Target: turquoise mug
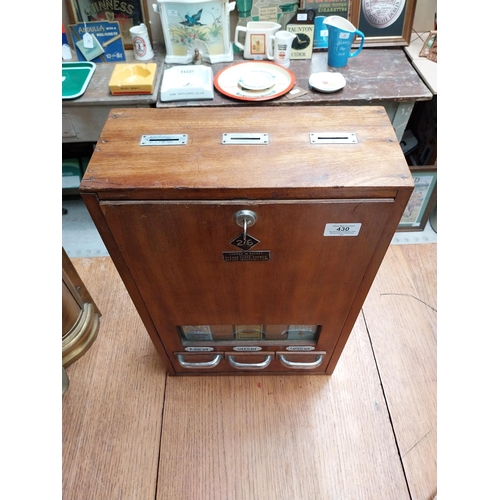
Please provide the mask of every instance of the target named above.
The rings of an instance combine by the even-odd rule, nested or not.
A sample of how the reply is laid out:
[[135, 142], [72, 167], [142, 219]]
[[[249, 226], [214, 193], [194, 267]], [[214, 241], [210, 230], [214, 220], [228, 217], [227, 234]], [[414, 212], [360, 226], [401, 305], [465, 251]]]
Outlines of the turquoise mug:
[[313, 49], [328, 49], [328, 29], [324, 24], [325, 16], [316, 16], [314, 19], [314, 30]]
[[[328, 28], [328, 65], [335, 68], [343, 67], [347, 65], [348, 59], [357, 56], [360, 52], [364, 43], [364, 34], [358, 30], [347, 20], [339, 16], [329, 16], [322, 22]], [[356, 34], [362, 39], [359, 48], [353, 53], [349, 53], [355, 36]]]

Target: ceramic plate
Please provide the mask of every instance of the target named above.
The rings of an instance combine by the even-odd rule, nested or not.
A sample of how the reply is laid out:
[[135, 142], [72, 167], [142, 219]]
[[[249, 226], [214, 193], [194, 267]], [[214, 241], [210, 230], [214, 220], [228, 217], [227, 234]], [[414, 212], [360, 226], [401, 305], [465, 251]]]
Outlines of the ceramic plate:
[[[296, 79], [294, 74], [288, 69], [280, 66], [272, 62], [264, 61], [249, 61], [231, 65], [218, 72], [214, 79], [214, 84], [217, 90], [225, 95], [239, 100], [252, 101], [261, 101], [273, 99], [283, 95], [290, 91], [295, 84]], [[250, 72], [268, 73], [273, 77], [274, 85], [269, 88], [253, 90], [242, 87], [240, 83], [241, 79], [246, 77]]]
[[346, 81], [342, 74], [338, 73], [329, 72], [311, 73], [309, 80], [309, 84], [314, 88], [322, 92], [333, 92], [337, 91], [341, 89], [346, 85]]
[[242, 88], [250, 90], [263, 90], [271, 88], [275, 82], [275, 76], [271, 73], [267, 71], [257, 70], [253, 70], [248, 72], [241, 76], [238, 83], [240, 84]]

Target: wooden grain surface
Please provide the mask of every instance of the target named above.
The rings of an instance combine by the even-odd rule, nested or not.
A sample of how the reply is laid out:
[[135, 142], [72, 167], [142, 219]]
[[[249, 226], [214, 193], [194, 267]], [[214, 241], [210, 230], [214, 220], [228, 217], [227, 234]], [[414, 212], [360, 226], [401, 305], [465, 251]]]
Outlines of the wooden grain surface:
[[387, 499], [402, 500], [409, 497], [370, 347], [368, 336], [362, 321], [358, 321], [333, 376], [278, 376], [169, 378], [163, 428], [157, 499], [224, 500], [325, 499]]
[[[245, 106], [261, 107], [265, 106], [324, 105], [353, 104], [357, 105], [382, 104], [393, 102], [412, 102], [431, 99], [432, 95], [407, 58], [402, 48], [377, 48], [363, 49], [357, 57], [349, 59], [348, 66], [336, 70], [327, 65], [327, 52], [314, 52], [310, 60], [292, 60], [289, 69], [295, 75], [296, 81], [295, 87], [307, 91], [302, 96], [293, 99], [283, 96], [267, 101], [256, 103], [250, 103], [229, 97], [214, 89], [214, 100], [201, 100], [162, 102], [158, 98], [157, 107]], [[338, 92], [322, 93], [309, 86], [309, 78], [312, 73], [329, 71], [342, 73], [346, 80], [346, 86]], [[240, 64], [245, 61], [240, 54], [235, 54], [233, 63], [219, 63], [211, 65], [215, 76], [226, 67], [233, 64]], [[173, 65], [164, 65], [167, 69]]]
[[64, 397], [62, 410], [63, 432], [63, 496], [64, 500], [117, 499], [154, 499], [160, 435], [160, 428], [166, 375], [159, 358], [110, 259], [106, 258], [72, 259], [78, 272], [103, 314], [97, 339], [87, 353], [67, 369], [70, 387]]
[[[340, 71], [345, 77], [347, 84], [345, 88], [336, 93], [323, 93], [310, 88], [308, 82], [310, 74], [317, 72], [334, 71], [327, 65], [327, 52], [314, 52], [311, 60], [295, 60], [291, 62], [290, 69], [296, 77], [296, 86], [308, 92], [294, 100], [284, 96], [272, 100], [259, 103], [250, 103], [225, 96], [215, 88], [213, 100], [203, 100], [160, 102], [160, 89], [164, 70], [174, 65], [164, 63], [164, 52], [156, 49], [153, 61], [158, 64], [153, 95], [117, 96], [111, 95], [108, 84], [116, 64], [97, 64], [96, 70], [85, 93], [78, 99], [63, 101], [63, 107], [108, 106], [143, 106], [154, 105], [158, 107], [257, 106], [295, 105], [382, 104], [390, 102], [412, 102], [432, 99], [432, 94], [408, 60], [402, 48], [394, 48], [377, 48], [363, 49], [357, 57], [350, 59], [348, 65]], [[214, 76], [225, 67], [245, 62], [241, 54], [234, 54], [234, 62], [217, 63], [211, 65]], [[137, 63], [131, 50], [126, 50], [126, 63]]]
[[154, 348], [109, 258], [73, 259], [76, 269], [103, 313], [99, 336], [89, 351], [69, 368], [70, 388], [63, 398], [63, 499], [98, 500], [116, 498], [149, 500], [172, 499], [307, 499], [320, 500], [399, 499], [431, 500], [436, 492], [436, 372], [435, 368], [436, 304], [436, 245], [409, 245], [390, 248], [333, 376], [263, 376], [169, 377], [165, 386], [166, 376]]
[[[348, 197], [395, 197], [398, 189], [412, 189], [413, 181], [392, 126], [383, 107], [335, 107], [325, 111], [325, 106], [304, 107], [298, 114], [291, 108], [262, 108], [256, 116], [249, 108], [155, 109], [115, 109], [109, 116], [81, 184], [82, 192], [98, 192], [101, 199], [125, 197], [139, 199], [190, 199], [285, 198], [339, 198], [343, 189]], [[187, 134], [187, 145], [155, 147], [141, 146], [141, 136], [159, 134]], [[223, 133], [264, 133], [269, 134], [269, 144], [222, 145]], [[352, 132], [356, 134], [357, 143], [348, 144], [312, 143], [309, 135], [316, 132], [334, 136]]]
[[[116, 65], [121, 63], [100, 63], [96, 64], [96, 69], [92, 77], [84, 94], [80, 98], [69, 100], [63, 100], [63, 112], [64, 108], [85, 107], [92, 106], [95, 112], [95, 108], [101, 106], [136, 106], [147, 107], [155, 104], [159, 96], [160, 85], [162, 79], [165, 53], [156, 51], [154, 58], [146, 63], [157, 63], [157, 69], [152, 95], [127, 95], [113, 96], [110, 91], [109, 86], [109, 82]], [[126, 50], [125, 55], [126, 59], [123, 63], [133, 64], [141, 63], [134, 58], [133, 50]]]
[[[393, 246], [388, 251], [363, 308], [363, 313], [369, 331], [399, 446], [413, 498], [432, 498], [436, 488], [436, 445], [437, 405], [437, 332], [436, 245]], [[399, 272], [390, 272], [396, 268]]]

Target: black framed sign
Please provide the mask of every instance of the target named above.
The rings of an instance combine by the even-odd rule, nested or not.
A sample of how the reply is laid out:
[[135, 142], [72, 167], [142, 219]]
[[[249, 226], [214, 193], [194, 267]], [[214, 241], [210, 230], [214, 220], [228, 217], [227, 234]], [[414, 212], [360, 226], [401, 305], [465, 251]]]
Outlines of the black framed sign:
[[132, 49], [132, 38], [129, 31], [132, 27], [143, 23], [147, 26], [150, 39], [151, 39], [149, 20], [147, 14], [147, 9], [144, 8], [142, 0], [66, 0], [69, 15], [71, 23], [74, 24], [85, 22], [99, 21], [118, 22], [125, 49]]
[[350, 13], [349, 17], [352, 24], [365, 35], [365, 46], [387, 47], [388, 46], [409, 46], [415, 12], [416, 4], [416, 0], [351, 0]]

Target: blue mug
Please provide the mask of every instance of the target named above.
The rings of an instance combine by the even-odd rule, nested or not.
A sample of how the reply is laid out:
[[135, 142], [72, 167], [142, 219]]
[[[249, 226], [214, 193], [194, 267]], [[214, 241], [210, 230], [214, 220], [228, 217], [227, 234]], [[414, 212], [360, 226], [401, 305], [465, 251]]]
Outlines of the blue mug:
[[[364, 43], [364, 34], [358, 30], [347, 20], [339, 16], [329, 16], [322, 23], [328, 27], [328, 65], [335, 68], [343, 67], [347, 65], [348, 59], [357, 56], [360, 52]], [[356, 34], [362, 39], [359, 47], [354, 53], [350, 53], [352, 43]]]
[[313, 49], [324, 49], [328, 48], [328, 29], [324, 24], [325, 16], [316, 16], [314, 19], [314, 30]]

